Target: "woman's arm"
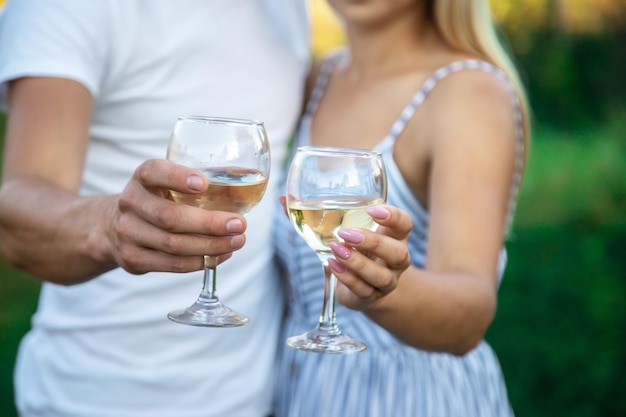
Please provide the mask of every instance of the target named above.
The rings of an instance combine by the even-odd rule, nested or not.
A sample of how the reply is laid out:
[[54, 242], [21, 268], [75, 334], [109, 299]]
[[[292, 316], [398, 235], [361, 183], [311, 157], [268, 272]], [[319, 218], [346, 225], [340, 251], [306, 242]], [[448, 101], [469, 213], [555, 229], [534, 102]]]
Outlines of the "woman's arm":
[[[425, 269], [411, 267], [399, 276], [395, 285], [391, 279], [392, 291], [379, 291], [377, 297], [368, 300], [365, 291], [358, 293], [365, 302], [354, 303], [355, 292], [338, 292], [338, 299], [349, 306], [363, 310], [370, 318], [405, 342], [421, 349], [463, 354], [475, 347], [483, 338], [495, 315], [496, 307], [498, 259], [502, 248], [514, 162], [515, 144], [513, 110], [510, 93], [502, 83], [489, 75], [475, 71], [464, 71], [463, 76], [449, 77], [434, 90], [419, 114], [420, 137], [416, 140], [427, 140], [429, 150], [428, 197], [427, 203], [430, 216], [427, 259]], [[378, 268], [365, 261], [361, 253], [353, 250], [348, 259], [337, 258], [347, 270], [336, 274], [345, 286], [357, 281], [360, 286], [376, 289], [381, 276], [387, 276], [394, 259], [393, 253], [381, 249], [396, 244], [389, 236], [364, 232], [362, 243], [348, 242], [355, 248], [375, 256]]]

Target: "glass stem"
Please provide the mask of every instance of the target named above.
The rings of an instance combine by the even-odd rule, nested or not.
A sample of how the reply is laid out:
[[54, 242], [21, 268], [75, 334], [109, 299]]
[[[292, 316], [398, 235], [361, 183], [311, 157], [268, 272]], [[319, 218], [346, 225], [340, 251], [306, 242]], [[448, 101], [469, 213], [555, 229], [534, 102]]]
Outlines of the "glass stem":
[[332, 255], [323, 256], [325, 255], [319, 255], [322, 260], [324, 275], [324, 297], [322, 309], [318, 325], [318, 329], [334, 334], [340, 334], [341, 332], [337, 324], [335, 311], [337, 278], [332, 273], [327, 259]]
[[204, 271], [203, 286], [199, 296], [199, 301], [206, 303], [218, 303], [219, 301], [217, 294], [216, 277], [217, 257], [205, 255], [204, 258]]

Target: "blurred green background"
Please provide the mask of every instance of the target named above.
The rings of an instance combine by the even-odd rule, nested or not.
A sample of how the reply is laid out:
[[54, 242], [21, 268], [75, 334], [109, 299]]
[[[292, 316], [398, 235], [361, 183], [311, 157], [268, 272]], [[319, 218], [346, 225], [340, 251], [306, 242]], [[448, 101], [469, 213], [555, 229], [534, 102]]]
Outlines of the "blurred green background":
[[[498, 314], [486, 337], [498, 354], [505, 374], [512, 404], [518, 417], [598, 417], [626, 416], [626, 255], [626, 38], [626, 0], [492, 0], [492, 7], [527, 85], [533, 110], [534, 131], [528, 168], [520, 196], [513, 233], [508, 243], [509, 263], [500, 292]], [[0, 417], [15, 417], [11, 376], [17, 345], [29, 326], [39, 288], [37, 280], [10, 268], [0, 257]], [[313, 0], [314, 50], [319, 52], [341, 41], [343, 37], [322, 1]], [[0, 115], [0, 142], [5, 128], [5, 118]]]

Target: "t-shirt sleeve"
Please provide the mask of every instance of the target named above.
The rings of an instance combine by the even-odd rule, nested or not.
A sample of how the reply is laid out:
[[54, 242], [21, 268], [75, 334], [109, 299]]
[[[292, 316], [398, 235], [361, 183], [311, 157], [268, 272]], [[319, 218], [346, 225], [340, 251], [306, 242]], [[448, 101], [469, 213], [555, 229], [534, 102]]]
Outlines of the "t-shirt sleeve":
[[10, 0], [0, 12], [0, 108], [6, 108], [7, 104], [8, 82], [17, 78], [33, 76], [67, 78], [83, 84], [94, 96], [98, 94], [101, 82], [106, 66], [107, 31], [105, 1], [65, 0]]

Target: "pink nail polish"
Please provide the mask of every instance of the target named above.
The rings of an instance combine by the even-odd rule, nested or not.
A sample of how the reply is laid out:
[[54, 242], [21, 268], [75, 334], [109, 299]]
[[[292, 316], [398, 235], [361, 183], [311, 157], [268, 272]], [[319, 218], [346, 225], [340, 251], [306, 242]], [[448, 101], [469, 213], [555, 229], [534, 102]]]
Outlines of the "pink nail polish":
[[339, 257], [343, 259], [349, 259], [351, 253], [350, 249], [349, 249], [340, 243], [336, 242], [331, 242], [329, 245], [334, 254]]
[[370, 207], [367, 209], [367, 213], [372, 217], [376, 219], [384, 220], [388, 218], [389, 218], [390, 214], [389, 210], [383, 207], [379, 206], [373, 206], [375, 207]]
[[347, 242], [356, 244], [361, 243], [364, 239], [364, 238], [363, 234], [355, 230], [349, 229], [342, 229], [338, 231], [338, 236], [345, 240]]
[[332, 258], [328, 260], [328, 262], [331, 268], [332, 269], [336, 272], [338, 273], [342, 273], [345, 272], [346, 268], [346, 267], [335, 259], [332, 259]]

